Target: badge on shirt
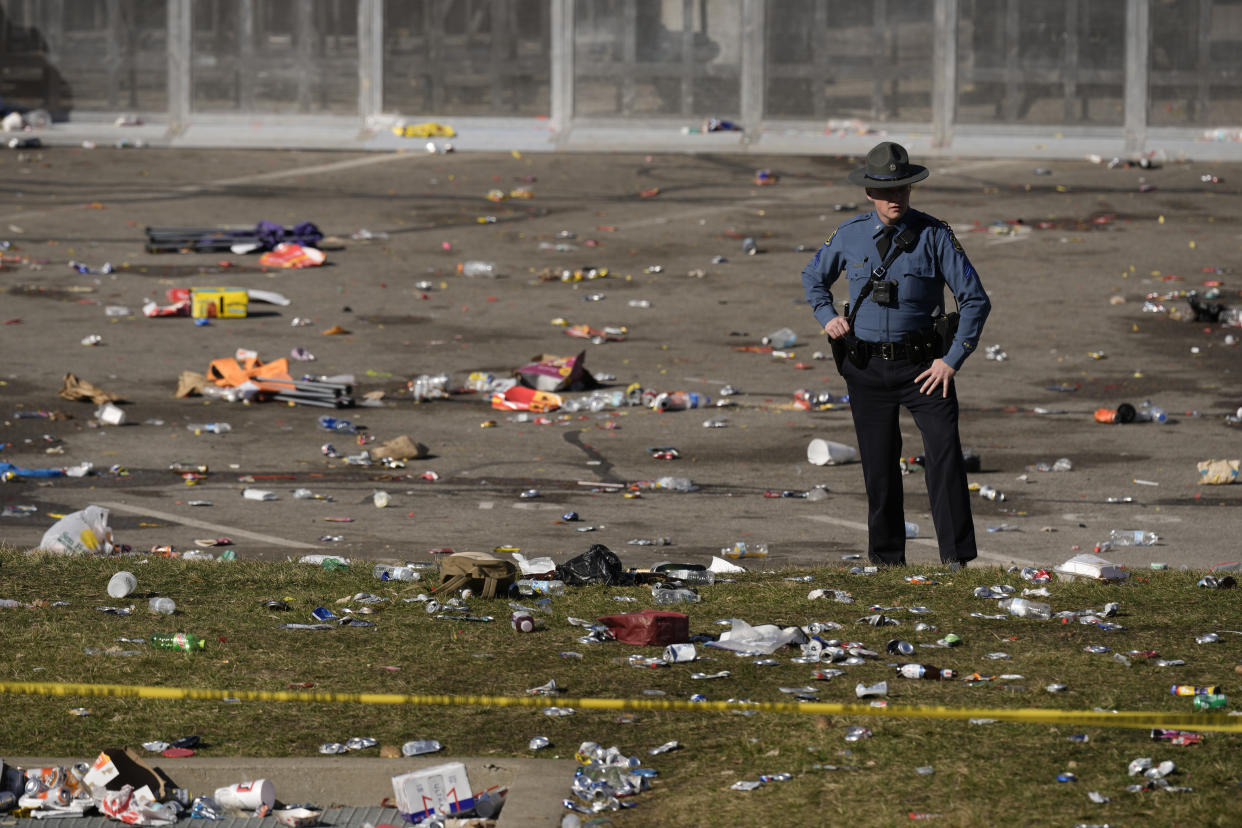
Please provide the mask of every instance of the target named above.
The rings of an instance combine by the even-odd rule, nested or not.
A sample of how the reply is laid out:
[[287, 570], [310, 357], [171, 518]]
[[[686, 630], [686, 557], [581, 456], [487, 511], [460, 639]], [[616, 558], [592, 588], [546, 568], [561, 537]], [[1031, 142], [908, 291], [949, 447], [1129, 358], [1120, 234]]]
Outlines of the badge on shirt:
[[837, 230], [835, 229], [825, 242], [825, 247], [831, 243], [837, 232]]

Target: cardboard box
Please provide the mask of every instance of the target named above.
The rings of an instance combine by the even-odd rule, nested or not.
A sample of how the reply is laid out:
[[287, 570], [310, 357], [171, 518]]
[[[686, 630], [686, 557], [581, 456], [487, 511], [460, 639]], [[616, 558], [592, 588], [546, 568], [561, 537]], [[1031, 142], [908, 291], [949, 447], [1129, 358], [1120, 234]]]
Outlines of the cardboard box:
[[247, 290], [243, 288], [215, 287], [196, 287], [191, 289], [191, 315], [196, 318], [243, 318], [247, 316], [248, 296]]
[[407, 821], [416, 822], [426, 819], [433, 808], [441, 815], [453, 814], [473, 810], [475, 803], [464, 764], [459, 762], [450, 762], [392, 777], [394, 794], [398, 809]]
[[92, 787], [103, 787], [111, 791], [119, 790], [127, 784], [137, 791], [146, 786], [150, 791], [154, 800], [163, 801], [169, 798], [176, 785], [160, 768], [150, 766], [130, 748], [110, 748], [101, 752], [84, 778], [87, 784]]

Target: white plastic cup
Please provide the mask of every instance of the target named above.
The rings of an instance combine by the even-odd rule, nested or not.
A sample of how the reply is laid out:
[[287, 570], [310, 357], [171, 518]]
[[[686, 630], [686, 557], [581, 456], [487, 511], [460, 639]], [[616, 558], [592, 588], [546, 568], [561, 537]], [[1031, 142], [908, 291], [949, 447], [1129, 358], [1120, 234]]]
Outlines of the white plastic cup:
[[133, 592], [137, 587], [137, 579], [133, 574], [127, 571], [119, 571], [112, 576], [108, 583], [107, 590], [109, 595], [114, 598], [124, 598]]
[[270, 808], [275, 803], [274, 786], [267, 778], [233, 784], [216, 789], [214, 795], [218, 803], [227, 808], [234, 808], [246, 810], [256, 810], [265, 805]]
[[391, 501], [390, 494], [386, 491], [375, 491], [372, 496], [373, 505], [377, 508], [385, 508], [389, 506]]
[[858, 453], [856, 449], [850, 446], [832, 441], [817, 438], [810, 442], [807, 449], [807, 457], [809, 462], [815, 465], [832, 465], [853, 462], [858, 460]]
[[697, 657], [697, 653], [693, 644], [689, 643], [681, 643], [666, 646], [663, 657], [664, 661], [671, 663], [682, 663], [694, 661]]

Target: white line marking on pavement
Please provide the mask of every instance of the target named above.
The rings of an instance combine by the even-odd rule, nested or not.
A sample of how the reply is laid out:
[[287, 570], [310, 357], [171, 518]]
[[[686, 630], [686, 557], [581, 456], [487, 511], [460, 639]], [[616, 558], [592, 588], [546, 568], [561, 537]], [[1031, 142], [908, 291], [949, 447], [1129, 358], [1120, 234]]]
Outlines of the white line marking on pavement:
[[414, 153], [386, 153], [322, 164], [300, 167], [226, 179], [197, 185], [185, 185], [178, 190], [191, 190], [209, 187], [220, 187], [308, 175], [336, 172], [353, 168], [402, 160], [425, 159], [426, 155]]
[[237, 528], [224, 526], [156, 510], [112, 502], [100, 502], [99, 505], [117, 511], [143, 515], [185, 525], [217, 532], [223, 535], [242, 537], [275, 545], [303, 549], [317, 549], [319, 546]]
[[[307, 166], [199, 183], [187, 184], [172, 188], [172, 192], [190, 193], [251, 183], [342, 171], [359, 167], [404, 160], [423, 159], [428, 156], [417, 153], [386, 153], [328, 163]], [[34, 210], [22, 211], [0, 216], [0, 221], [12, 221], [68, 211], [89, 209], [89, 205], [75, 203]], [[170, 190], [152, 189], [128, 194], [128, 197], [161, 197]]]
[[[821, 515], [807, 515], [807, 519], [855, 530], [865, 534], [868, 530], [866, 525], [858, 522]], [[978, 557], [999, 563], [1034, 566], [1036, 562], [1009, 555], [978, 550]], [[927, 538], [912, 538], [906, 542], [923, 546], [938, 550], [937, 541]]]
[[489, 510], [493, 509], [495, 505], [493, 501], [480, 501], [478, 507], [481, 510]]

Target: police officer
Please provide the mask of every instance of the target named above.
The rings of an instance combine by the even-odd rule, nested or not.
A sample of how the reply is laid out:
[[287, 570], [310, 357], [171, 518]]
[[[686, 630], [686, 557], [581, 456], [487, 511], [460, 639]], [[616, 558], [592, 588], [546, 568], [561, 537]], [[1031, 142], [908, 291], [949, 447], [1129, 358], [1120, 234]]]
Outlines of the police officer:
[[[900, 464], [902, 445], [899, 423], [900, 407], [906, 407], [923, 437], [926, 481], [942, 562], [961, 567], [978, 555], [958, 427], [959, 410], [953, 378], [977, 344], [991, 304], [972, 265], [948, 224], [908, 206], [912, 185], [930, 175], [925, 167], [910, 163], [904, 146], [884, 141], [868, 152], [865, 165], [848, 175], [850, 183], [863, 186], [875, 209], [840, 224], [802, 273], [805, 294], [815, 316], [830, 339], [848, 389], [868, 500], [868, 557], [874, 565], [905, 565], [904, 495]], [[944, 286], [953, 293], [961, 316], [955, 332], [937, 341], [934, 320], [944, 312]], [[845, 274], [853, 317], [835, 310], [832, 286]]]

